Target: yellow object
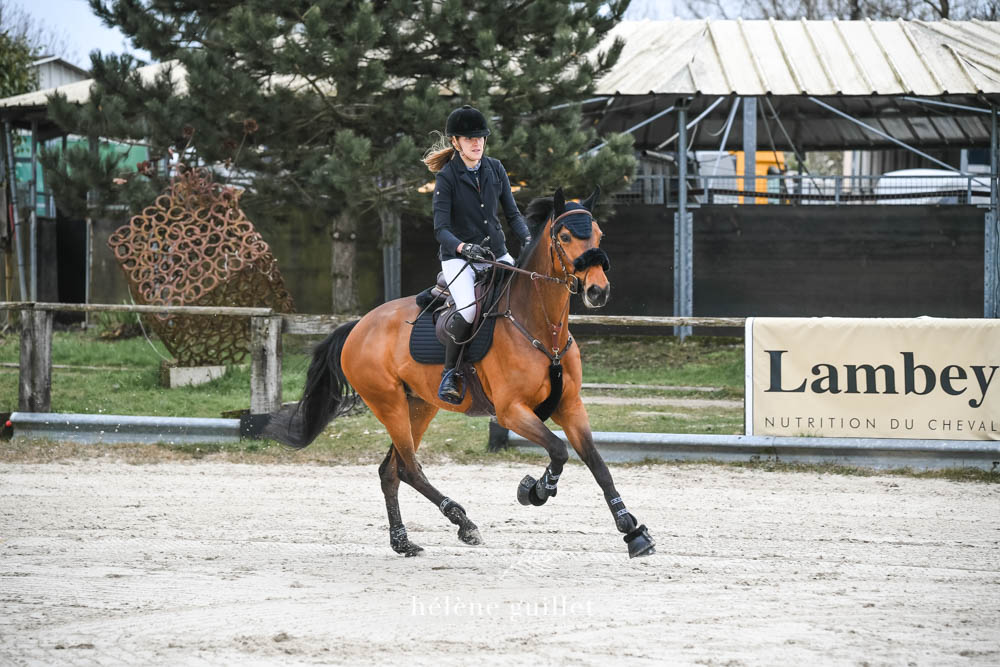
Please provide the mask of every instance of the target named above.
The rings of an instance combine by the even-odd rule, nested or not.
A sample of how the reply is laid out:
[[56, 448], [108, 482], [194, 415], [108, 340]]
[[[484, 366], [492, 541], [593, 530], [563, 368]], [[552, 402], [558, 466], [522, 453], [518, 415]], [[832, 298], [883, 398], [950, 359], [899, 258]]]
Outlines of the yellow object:
[[[771, 167], [776, 167], [778, 171], [783, 173], [786, 168], [784, 153], [779, 151], [757, 151], [756, 156], [756, 164], [755, 175], [759, 177], [767, 176]], [[764, 178], [756, 178], [751, 189], [741, 178], [738, 187], [743, 190], [752, 190], [758, 192], [768, 192], [768, 180]], [[736, 173], [741, 175], [745, 173], [745, 154], [741, 151], [731, 152], [737, 159]], [[767, 203], [767, 198], [757, 197], [753, 203], [760, 204]], [[737, 202], [744, 203], [744, 197], [740, 196]], [[773, 185], [777, 186], [776, 180]]]

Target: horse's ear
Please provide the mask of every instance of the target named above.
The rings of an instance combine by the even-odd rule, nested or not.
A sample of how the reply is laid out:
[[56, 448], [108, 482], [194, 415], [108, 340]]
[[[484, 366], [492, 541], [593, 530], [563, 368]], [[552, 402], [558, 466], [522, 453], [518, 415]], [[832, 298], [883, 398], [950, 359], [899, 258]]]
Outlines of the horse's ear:
[[600, 196], [601, 190], [599, 186], [597, 186], [590, 196], [580, 204], [587, 210], [592, 212], [596, 206], [598, 202]]
[[562, 188], [557, 188], [553, 196], [553, 218], [557, 217], [565, 211], [565, 200]]

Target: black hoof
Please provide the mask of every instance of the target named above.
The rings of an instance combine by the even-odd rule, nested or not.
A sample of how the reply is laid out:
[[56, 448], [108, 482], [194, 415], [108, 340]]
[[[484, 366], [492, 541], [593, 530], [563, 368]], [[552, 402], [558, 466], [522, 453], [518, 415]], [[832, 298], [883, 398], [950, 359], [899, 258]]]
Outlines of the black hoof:
[[406, 532], [405, 528], [400, 528], [390, 533], [390, 544], [393, 551], [406, 557], [413, 557], [419, 555], [423, 550], [423, 548], [409, 541]]
[[392, 543], [391, 546], [393, 551], [406, 557], [413, 557], [418, 555], [425, 550], [418, 545], [412, 543], [412, 542], [407, 541], [402, 543]]
[[484, 541], [479, 532], [477, 527], [473, 525], [467, 528], [459, 528], [458, 535], [459, 539], [464, 543], [469, 545], [476, 546], [484, 544]]
[[458, 535], [459, 539], [463, 542], [470, 545], [479, 545], [484, 543], [476, 525], [468, 519], [462, 506], [447, 498], [442, 503], [443, 511], [446, 517], [454, 524], [459, 526]]
[[520, 504], [525, 505], [541, 506], [547, 501], [547, 497], [539, 497], [537, 489], [537, 480], [527, 474], [521, 481], [517, 490], [517, 499]]
[[645, 525], [641, 525], [627, 534], [623, 539], [628, 544], [629, 557], [632, 558], [654, 555], [655, 551], [655, 543], [649, 534]]

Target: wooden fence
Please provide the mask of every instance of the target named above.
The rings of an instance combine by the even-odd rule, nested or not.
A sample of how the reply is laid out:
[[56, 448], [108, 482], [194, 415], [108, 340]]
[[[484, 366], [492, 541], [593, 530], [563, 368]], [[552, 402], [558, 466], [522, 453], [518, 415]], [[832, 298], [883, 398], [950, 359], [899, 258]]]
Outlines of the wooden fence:
[[[53, 312], [117, 312], [211, 316], [241, 316], [250, 318], [251, 343], [250, 388], [251, 392], [250, 411], [253, 415], [270, 413], [278, 409], [282, 402], [282, 361], [281, 334], [306, 335], [325, 335], [339, 325], [359, 316], [308, 314], [279, 314], [268, 308], [130, 305], [126, 304], [74, 304], [31, 302], [0, 302], [0, 311], [19, 311], [21, 315], [19, 397], [18, 410], [22, 412], [49, 412], [51, 407], [52, 335]], [[711, 327], [743, 327], [745, 318], [667, 317], [570, 315], [570, 323], [616, 327], [671, 327], [688, 326]]]

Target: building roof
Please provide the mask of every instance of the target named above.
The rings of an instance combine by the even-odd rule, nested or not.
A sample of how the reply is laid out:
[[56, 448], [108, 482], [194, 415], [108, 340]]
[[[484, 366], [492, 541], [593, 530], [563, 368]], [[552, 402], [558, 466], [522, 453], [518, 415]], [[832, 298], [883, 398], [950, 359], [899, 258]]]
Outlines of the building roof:
[[606, 39], [623, 38], [626, 45], [615, 67], [597, 83], [598, 93], [620, 95], [675, 94], [800, 96], [916, 95], [921, 96], [1000, 94], [1000, 22], [972, 21], [813, 21], [737, 20], [622, 21]]
[[810, 21], [677, 20], [623, 22], [618, 24], [601, 47], [606, 50], [616, 36], [626, 40], [617, 64], [596, 84], [597, 92], [610, 98], [584, 107], [598, 133], [632, 131], [638, 149], [675, 150], [677, 113], [658, 114], [680, 102], [688, 106], [688, 119], [701, 118], [689, 134], [693, 149], [719, 149], [724, 135], [726, 150], [741, 150], [743, 125], [739, 114], [726, 133], [728, 116], [741, 97], [756, 97], [758, 114], [756, 143], [760, 150], [834, 150], [897, 147], [880, 132], [913, 146], [929, 148], [987, 147], [990, 135], [990, 104], [1000, 106], [1000, 22], [970, 21]]
[[71, 72], [79, 78], [90, 78], [90, 72], [58, 56], [43, 56], [32, 63], [32, 67], [39, 68], [46, 65], [54, 65]]
[[[47, 98], [54, 93], [64, 94], [69, 102], [84, 103], [90, 98], [90, 89], [94, 82], [91, 78], [90, 78], [51, 88], [40, 90], [0, 99], [0, 109], [35, 109], [47, 107]], [[175, 84], [182, 93], [186, 88], [186, 79], [184, 67], [175, 61], [170, 61], [166, 63], [157, 63], [137, 68], [136, 73], [146, 82], [153, 82], [156, 77], [169, 71]]]
[[[1000, 22], [970, 21], [744, 21], [622, 21], [613, 29], [602, 48], [606, 50], [616, 36], [625, 39], [625, 46], [617, 64], [595, 85], [598, 93], [611, 99], [585, 105], [585, 114], [600, 134], [632, 130], [638, 148], [674, 150], [667, 139], [677, 136], [676, 113], [663, 114], [653, 122], [646, 122], [680, 100], [686, 100], [689, 120], [706, 113], [689, 135], [693, 149], [720, 149], [721, 136], [729, 137], [724, 149], [740, 150], [743, 124], [737, 120], [725, 135], [726, 118], [739, 96], [758, 96], [757, 145], [761, 148], [816, 150], [867, 149], [896, 146], [893, 142], [857, 124], [857, 120], [912, 146], [950, 148], [987, 147], [990, 133], [989, 104], [1000, 105]], [[29, 119], [46, 120], [47, 98], [56, 91], [81, 104], [88, 99], [93, 80], [87, 80], [0, 100], [0, 117], [24, 123]], [[140, 67], [136, 72], [148, 82], [169, 70], [180, 94], [187, 89], [183, 66], [173, 61]], [[274, 83], [296, 85], [295, 77], [276, 76]], [[830, 106], [851, 118], [831, 112]]]

